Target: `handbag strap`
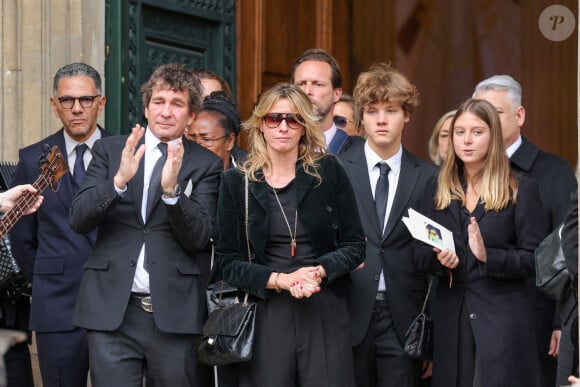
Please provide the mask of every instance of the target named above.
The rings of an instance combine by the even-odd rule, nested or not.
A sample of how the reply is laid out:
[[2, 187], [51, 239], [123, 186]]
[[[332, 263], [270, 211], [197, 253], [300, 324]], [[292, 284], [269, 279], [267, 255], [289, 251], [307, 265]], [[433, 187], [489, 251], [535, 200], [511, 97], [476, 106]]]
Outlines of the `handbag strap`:
[[[250, 249], [248, 220], [249, 216], [249, 181], [247, 173], [244, 174], [245, 196], [245, 231], [246, 241], [248, 256], [248, 260], [251, 264], [252, 260], [251, 249]], [[249, 295], [246, 291], [244, 298], [243, 304], [245, 307], [248, 303], [248, 299]]]
[[249, 239], [249, 229], [248, 225], [249, 221], [248, 222], [249, 214], [249, 182], [248, 175], [244, 173], [245, 181], [245, 232], [247, 249], [249, 262], [251, 263], [252, 259], [252, 258]]
[[425, 311], [426, 307], [430, 294], [434, 280], [434, 277], [431, 277], [429, 283], [428, 288], [421, 311], [422, 315]]

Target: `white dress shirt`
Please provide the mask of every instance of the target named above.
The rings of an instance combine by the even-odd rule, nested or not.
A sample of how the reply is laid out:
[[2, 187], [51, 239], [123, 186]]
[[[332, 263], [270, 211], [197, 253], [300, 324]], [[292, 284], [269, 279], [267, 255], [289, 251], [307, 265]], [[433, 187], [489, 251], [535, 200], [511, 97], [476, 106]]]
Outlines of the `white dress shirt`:
[[[383, 232], [388, 221], [390, 212], [393, 205], [395, 193], [397, 192], [397, 187], [401, 169], [402, 151], [402, 146], [391, 158], [384, 160], [371, 149], [367, 141], [364, 146], [364, 150], [367, 163], [369, 177], [373, 199], [375, 196], [376, 185], [380, 175], [380, 168], [376, 165], [380, 162], [385, 162], [389, 165], [390, 170], [387, 176], [389, 183], [389, 189], [384, 223], [382, 227]], [[378, 291], [386, 291], [386, 284], [383, 272], [381, 272]]]

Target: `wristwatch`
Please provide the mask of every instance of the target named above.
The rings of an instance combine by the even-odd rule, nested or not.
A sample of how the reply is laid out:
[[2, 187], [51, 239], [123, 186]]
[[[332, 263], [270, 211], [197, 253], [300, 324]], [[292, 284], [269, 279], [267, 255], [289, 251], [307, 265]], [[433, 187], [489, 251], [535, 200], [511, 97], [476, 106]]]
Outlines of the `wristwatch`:
[[174, 186], [173, 191], [163, 191], [163, 198], [168, 199], [174, 198], [177, 197], [181, 194], [181, 188], [179, 184], [178, 183]]

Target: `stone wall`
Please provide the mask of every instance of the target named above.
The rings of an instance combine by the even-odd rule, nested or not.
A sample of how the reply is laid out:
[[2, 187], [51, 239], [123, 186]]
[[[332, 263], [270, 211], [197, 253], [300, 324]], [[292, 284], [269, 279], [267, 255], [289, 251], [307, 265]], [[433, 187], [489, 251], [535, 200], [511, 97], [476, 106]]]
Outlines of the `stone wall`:
[[[94, 66], [104, 77], [105, 43], [105, 0], [95, 1], [69, 0], [0, 0], [0, 161], [17, 161], [19, 148], [37, 141], [60, 128], [61, 124], [55, 117], [50, 107], [49, 98], [52, 92], [52, 80], [57, 69], [66, 64], [74, 62], [84, 62]], [[99, 121], [105, 121], [102, 114]]]

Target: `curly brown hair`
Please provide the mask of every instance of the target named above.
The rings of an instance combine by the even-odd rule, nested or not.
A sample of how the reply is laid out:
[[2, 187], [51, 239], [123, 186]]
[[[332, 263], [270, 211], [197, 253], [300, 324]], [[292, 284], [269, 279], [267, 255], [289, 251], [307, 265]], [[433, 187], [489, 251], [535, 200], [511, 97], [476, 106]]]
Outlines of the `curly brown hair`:
[[406, 77], [387, 63], [377, 63], [372, 65], [368, 70], [360, 74], [353, 92], [353, 96], [355, 101], [355, 114], [358, 127], [361, 125], [362, 115], [364, 107], [374, 103], [383, 102], [399, 102], [407, 115], [411, 114], [419, 104], [419, 93], [416, 87], [408, 81]]

